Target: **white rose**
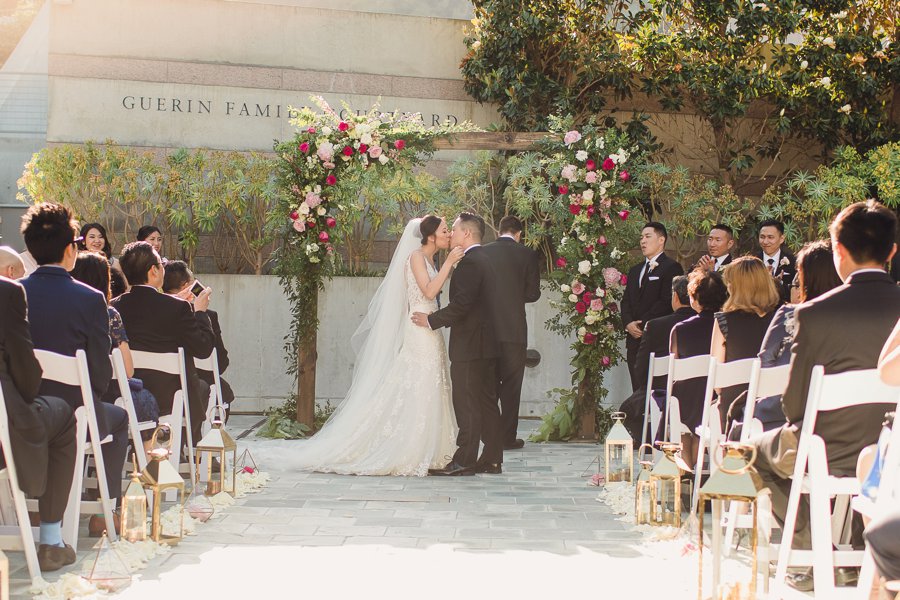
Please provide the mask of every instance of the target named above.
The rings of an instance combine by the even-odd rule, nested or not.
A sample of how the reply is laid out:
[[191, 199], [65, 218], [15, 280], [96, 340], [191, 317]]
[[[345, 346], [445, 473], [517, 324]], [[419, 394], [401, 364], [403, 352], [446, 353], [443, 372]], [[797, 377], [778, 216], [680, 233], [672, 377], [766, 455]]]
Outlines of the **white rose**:
[[562, 284], [560, 287], [560, 291], [563, 293], [568, 293], [572, 290], [570, 286], [566, 284]]
[[318, 263], [320, 262], [320, 258], [316, 255], [313, 255], [309, 256], [309, 261], [312, 263]]
[[323, 206], [319, 206], [317, 210], [317, 214], [320, 216], [324, 216], [327, 212], [327, 211]]
[[831, 84], [831, 80], [830, 77], [825, 76], [827, 77], [822, 77], [819, 81], [820, 85], [827, 86]]
[[584, 327], [580, 327], [578, 330], [578, 334], [581, 338], [582, 337], [587, 333], [587, 329]]
[[582, 196], [584, 200], [590, 201], [594, 198], [594, 193], [592, 189], [588, 189], [583, 192]]
[[592, 267], [591, 262], [587, 260], [583, 260], [578, 263], [578, 271], [582, 274], [587, 276], [590, 272]]
[[574, 294], [570, 294], [568, 298], [570, 302], [575, 303], [579, 302], [578, 301], [578, 296]]
[[324, 127], [323, 127], [322, 131], [325, 136], [329, 136], [331, 135], [333, 131], [330, 127], [326, 126]]
[[298, 208], [298, 212], [303, 215], [308, 215], [310, 211], [310, 209], [309, 205], [304, 202], [300, 204]]
[[839, 110], [839, 112], [841, 112], [845, 114], [850, 114], [851, 110], [851, 105], [849, 104], [844, 104]]
[[832, 48], [835, 48], [835, 42], [834, 40], [830, 35], [822, 40], [822, 44], [828, 46]]
[[389, 159], [386, 154], [381, 154], [378, 158], [379, 163], [383, 165], [387, 163]]
[[588, 155], [588, 153], [584, 150], [580, 150], [576, 152], [576, 159], [583, 162], [587, 159]]
[[597, 318], [596, 316], [589, 314], [585, 317], [585, 323], [588, 325], [592, 325], [596, 322]]
[[367, 133], [366, 133], [360, 136], [360, 142], [367, 145], [368, 146], [372, 145], [372, 138], [371, 134]]
[[606, 293], [605, 289], [601, 288], [597, 288], [595, 291], [595, 296], [601, 298], [605, 297]]
[[803, 60], [800, 64], [801, 71], [802, 70], [804, 70], [808, 68], [808, 62], [807, 60]]

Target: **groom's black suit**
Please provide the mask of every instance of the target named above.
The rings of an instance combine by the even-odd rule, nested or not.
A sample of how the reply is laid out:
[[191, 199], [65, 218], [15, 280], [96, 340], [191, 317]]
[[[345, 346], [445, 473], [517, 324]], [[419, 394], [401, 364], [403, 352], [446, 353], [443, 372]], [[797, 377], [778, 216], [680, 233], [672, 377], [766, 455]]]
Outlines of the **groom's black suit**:
[[[450, 303], [445, 307], [429, 315], [428, 320], [430, 328], [450, 327], [449, 355], [451, 362], [452, 398], [459, 430], [453, 462], [463, 467], [472, 468], [476, 463], [501, 464], [503, 452], [499, 426], [500, 414], [496, 396], [495, 374], [496, 360], [499, 354], [491, 320], [491, 312], [495, 291], [495, 274], [489, 258], [483, 248], [475, 246], [468, 249], [465, 256], [457, 265], [451, 280], [449, 292]], [[479, 460], [478, 451], [480, 441], [484, 441], [484, 449]]]

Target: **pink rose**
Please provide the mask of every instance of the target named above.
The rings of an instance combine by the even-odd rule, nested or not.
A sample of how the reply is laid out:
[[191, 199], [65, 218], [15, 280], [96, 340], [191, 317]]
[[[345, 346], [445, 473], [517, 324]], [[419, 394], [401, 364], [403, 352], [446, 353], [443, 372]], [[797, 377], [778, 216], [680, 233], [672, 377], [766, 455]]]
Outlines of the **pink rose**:
[[585, 182], [589, 184], [593, 184], [596, 183], [597, 179], [597, 173], [594, 171], [590, 171], [586, 174], [585, 178]]
[[343, 121], [339, 123], [338, 127], [339, 131], [343, 132], [348, 130], [349, 128], [349, 124]]
[[565, 268], [567, 264], [567, 260], [563, 257], [559, 257], [556, 261], [556, 266], [559, 268]]
[[311, 126], [307, 128], [307, 133], [311, 134], [315, 134], [316, 132], [316, 128], [312, 126]]
[[583, 314], [586, 312], [587, 308], [586, 304], [583, 302], [577, 302], [575, 305], [575, 309], [579, 314]]
[[558, 187], [558, 191], [560, 195], [567, 195], [569, 190], [567, 185], [561, 185], [559, 186]]
[[302, 232], [306, 229], [305, 224], [304, 222], [299, 220], [295, 220], [292, 225], [294, 229], [298, 232]]
[[326, 169], [334, 169], [336, 165], [332, 162], [328, 161], [323, 163], [323, 167]]
[[592, 299], [592, 295], [590, 291], [586, 291], [583, 295], [581, 300], [586, 304], [590, 303]]
[[306, 194], [305, 201], [307, 205], [311, 208], [315, 208], [320, 205], [322, 201], [320, 197], [311, 191]]
[[603, 301], [599, 298], [594, 298], [593, 300], [592, 298], [590, 305], [590, 309], [593, 311], [598, 311], [602, 310], [603, 306]]
[[596, 168], [596, 164], [594, 160], [588, 159], [585, 164], [585, 167], [587, 171], [594, 171]]
[[394, 147], [398, 150], [402, 150], [406, 147], [406, 143], [403, 139], [399, 139], [394, 142]]
[[628, 217], [630, 213], [628, 210], [623, 210], [618, 213], [619, 216], [622, 221], [625, 221]]
[[353, 148], [348, 145], [343, 148], [342, 153], [345, 156], [351, 156], [355, 153], [354, 152]]
[[299, 151], [304, 154], [308, 153], [309, 148], [309, 144], [306, 142], [302, 142], [299, 146]]
[[586, 332], [584, 336], [584, 344], [588, 345], [592, 345], [596, 340], [596, 335], [590, 332]]
[[598, 242], [600, 245], [605, 247], [608, 243], [607, 238], [606, 240], [605, 236], [601, 235], [598, 240]]
[[299, 213], [295, 210], [289, 214], [291, 220], [296, 221], [299, 217]]
[[330, 186], [332, 186], [336, 184], [336, 177], [333, 175], [328, 175], [326, 178], [326, 184]]
[[326, 222], [327, 227], [332, 228], [336, 227], [336, 219], [332, 217], [327, 217]]
[[376, 145], [369, 148], [368, 151], [369, 156], [374, 159], [378, 159], [382, 154], [383, 151], [380, 145]]
[[[593, 245], [588, 245], [585, 248], [585, 252], [588, 254], [594, 253], [593, 252], [595, 248]], [[589, 207], [589, 213], [590, 214], [592, 214], [592, 211], [590, 209], [593, 207]]]
[[602, 270], [604, 280], [608, 286], [613, 286], [619, 284], [622, 274], [616, 268], [612, 267], [607, 267]]
[[570, 181], [574, 181], [576, 178], [577, 166], [569, 164], [562, 168], [560, 175], [561, 177]]
[[256, 472], [255, 471], [253, 467], [245, 466], [242, 470], [243, 474], [244, 473], [252, 474]]
[[361, 143], [358, 150], [360, 154], [364, 154], [366, 153], [368, 149], [368, 145], [364, 144]]
[[625, 286], [627, 285], [628, 277], [626, 274], [622, 274], [619, 281], [620, 285]]
[[564, 141], [565, 145], [569, 146], [579, 141], [582, 137], [578, 131], [573, 130], [568, 132], [564, 135]]
[[586, 289], [584, 284], [578, 281], [577, 281], [572, 284], [572, 292], [577, 295], [581, 295], [585, 290]]
[[615, 164], [611, 157], [607, 157], [604, 161], [602, 165], [602, 169], [605, 171], [609, 171], [614, 169], [615, 168]]
[[601, 364], [604, 366], [608, 366], [611, 364], [611, 360], [609, 356], [603, 356], [601, 360]]
[[319, 241], [323, 242], [324, 243], [329, 241], [329, 235], [327, 232], [323, 231], [319, 233], [318, 237]]
[[630, 178], [630, 174], [626, 171], [623, 170], [619, 175], [620, 180], [623, 182], [627, 182]]
[[589, 216], [593, 216], [595, 213], [595, 207], [592, 205], [587, 207], [587, 213]]
[[332, 160], [334, 149], [333, 145], [329, 142], [325, 141], [320, 144], [317, 149], [317, 156], [324, 162], [328, 162]]
[[581, 210], [581, 206], [577, 204], [570, 204], [569, 206], [569, 210], [571, 214], [576, 215], [580, 214]]
[[316, 222], [312, 220], [308, 220], [310, 221], [307, 221], [306, 226], [308, 229], [314, 229], [316, 226]]

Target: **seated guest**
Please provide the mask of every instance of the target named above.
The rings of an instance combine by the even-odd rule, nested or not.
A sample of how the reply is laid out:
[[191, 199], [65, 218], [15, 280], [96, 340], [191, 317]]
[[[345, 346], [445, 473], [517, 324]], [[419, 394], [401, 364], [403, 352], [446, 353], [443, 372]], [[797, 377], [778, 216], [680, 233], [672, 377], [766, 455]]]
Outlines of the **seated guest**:
[[883, 348], [878, 362], [879, 373], [882, 380], [890, 385], [900, 386], [900, 321], [898, 321]]
[[[672, 314], [652, 319], [645, 324], [636, 359], [637, 378], [644, 383], [629, 398], [624, 401], [620, 409], [628, 415], [623, 422], [635, 438], [640, 437], [640, 429], [643, 424], [645, 406], [646, 386], [649, 370], [649, 357], [652, 352], [657, 357], [669, 356], [669, 340], [672, 329], [675, 325], [697, 314], [690, 305], [690, 298], [688, 292], [688, 276], [679, 275], [672, 279]], [[664, 376], [653, 380], [654, 393], [660, 389], [664, 395], [666, 385]]]
[[152, 225], [144, 225], [138, 231], [136, 237], [136, 241], [145, 241], [151, 245], [151, 246], [161, 258], [164, 266], [167, 261], [167, 259], [163, 257], [162, 246], [163, 239], [160, 229]]
[[23, 278], [26, 273], [25, 265], [20, 256], [16, 251], [7, 246], [0, 246], [0, 276], [4, 277], [11, 280], [17, 280]]
[[[123, 272], [132, 286], [130, 290], [111, 302], [121, 315], [132, 349], [160, 353], [173, 353], [184, 347], [188, 380], [188, 400], [193, 438], [199, 440], [200, 428], [204, 420], [210, 387], [198, 377], [193, 362], [194, 357], [207, 358], [214, 348], [215, 338], [207, 312], [211, 291], [209, 287], [197, 296], [193, 304], [159, 292], [164, 280], [164, 268], [158, 254], [148, 242], [134, 242], [125, 246], [120, 257]], [[141, 369], [136, 369], [135, 374], [155, 397], [162, 415], [171, 414], [175, 392], [181, 387], [179, 376]]]
[[[797, 272], [791, 291], [793, 304], [782, 305], [776, 312], [764, 337], [759, 355], [762, 368], [789, 365], [791, 356], [789, 349], [793, 342], [796, 329], [794, 317], [795, 305], [811, 300], [840, 285], [841, 281], [835, 269], [829, 241], [818, 241], [806, 244], [797, 256]], [[762, 422], [765, 432], [785, 424], [785, 418], [781, 408], [781, 395], [758, 399], [754, 411], [754, 417]], [[733, 419], [742, 414], [746, 399], [745, 395], [733, 402], [729, 412]], [[736, 440], [740, 438], [741, 425], [736, 425], [732, 431], [732, 439]], [[743, 418], [737, 417], [743, 423]]]
[[112, 269], [110, 272], [110, 297], [114, 299], [128, 291], [129, 285], [124, 275], [120, 269]]
[[752, 255], [762, 260], [765, 266], [776, 282], [782, 302], [788, 302], [790, 297], [790, 287], [795, 275], [795, 257], [784, 243], [784, 224], [776, 220], [766, 220], [760, 224], [758, 232], [758, 241], [761, 248]]
[[[671, 333], [670, 351], [677, 358], [685, 358], [710, 354], [709, 353], [716, 312], [721, 309], [727, 298], [727, 290], [721, 275], [717, 272], [699, 269], [692, 272], [689, 276], [688, 290], [692, 308], [699, 314], [675, 325]], [[706, 377], [699, 377], [678, 382], [673, 385], [672, 395], [678, 399], [681, 419], [688, 430], [682, 437], [682, 455], [688, 460], [694, 461], [698, 447], [698, 438], [694, 432], [701, 422], [703, 403], [706, 385]]]
[[113, 250], [105, 229], [100, 223], [89, 223], [82, 226], [80, 231], [80, 235], [83, 239], [79, 245], [79, 249], [84, 251], [100, 253], [104, 256], [109, 263], [110, 267], [118, 269], [118, 263], [113, 254]]
[[[120, 349], [131, 389], [137, 419], [141, 422], [158, 422], [159, 411], [155, 398], [144, 388], [140, 379], [133, 379], [134, 368], [127, 335], [120, 315], [114, 307], [108, 305], [109, 331], [112, 342], [111, 347]], [[110, 265], [103, 254], [83, 251], [78, 254], [75, 265], [71, 273], [74, 279], [88, 285], [104, 294], [110, 301]], [[104, 402], [114, 403], [120, 396], [119, 386], [117, 382], [111, 382], [107, 392], [103, 397]], [[152, 436], [152, 430], [144, 430], [141, 435], [147, 443]]]
[[[0, 383], [8, 417], [11, 448], [17, 471], [19, 487], [27, 495], [38, 498], [40, 525], [38, 560], [42, 572], [54, 571], [75, 562], [76, 552], [62, 541], [61, 524], [73, 479], [76, 454], [76, 434], [73, 410], [65, 401], [59, 398], [38, 395], [41, 384], [42, 369], [34, 355], [27, 317], [26, 297], [23, 287], [17, 283], [0, 278]], [[0, 466], [5, 464], [0, 455]]]
[[[110, 498], [116, 503], [121, 496], [123, 471], [128, 445], [127, 413], [123, 408], [102, 402], [101, 397], [107, 390], [111, 377], [109, 321], [105, 298], [102, 293], [73, 279], [70, 274], [77, 256], [77, 226], [66, 206], [44, 203], [30, 207], [22, 219], [22, 231], [27, 247], [40, 266], [36, 271], [22, 281], [28, 299], [30, 331], [35, 348], [73, 357], [78, 349], [86, 352], [93, 397], [93, 404], [101, 438], [111, 434], [112, 440], [102, 445], [103, 457]], [[83, 404], [80, 388], [45, 380], [41, 386], [41, 394], [64, 398], [74, 409]], [[99, 536], [106, 527], [103, 518], [96, 514], [91, 520], [89, 528], [91, 535]]]
[[[838, 273], [845, 284], [795, 309], [796, 330], [790, 379], [781, 403], [787, 422], [784, 426], [765, 433], [752, 441], [759, 449], [755, 466], [762, 480], [772, 492], [773, 511], [779, 522], [783, 524], [790, 488], [793, 463], [810, 384], [812, 370], [815, 365], [823, 365], [827, 374], [875, 368], [883, 346], [900, 315], [900, 290], [883, 268], [896, 250], [897, 219], [893, 212], [873, 201], [855, 203], [841, 211], [830, 226], [832, 248]], [[894, 407], [885, 403], [846, 408], [819, 414], [814, 432], [825, 441], [830, 475], [853, 476], [860, 451], [878, 439], [884, 413]], [[794, 539], [794, 548], [810, 548], [808, 501], [804, 496], [798, 513]], [[812, 589], [811, 572], [789, 575], [787, 583], [799, 589]], [[856, 529], [853, 541], [857, 545], [862, 541]]]
[[[721, 363], [756, 357], [775, 311], [780, 302], [780, 295], [770, 274], [759, 259], [744, 256], [737, 259], [724, 270], [723, 277], [728, 290], [729, 296], [722, 309], [716, 316], [710, 353]], [[747, 384], [732, 386], [718, 390], [718, 405], [721, 423], [724, 429], [727, 415], [732, 403], [747, 390]], [[740, 421], [741, 415], [735, 415]]]
[[[197, 299], [190, 289], [197, 281], [187, 265], [184, 261], [176, 260], [168, 262], [165, 266], [165, 273], [162, 292], [175, 296], [192, 303]], [[228, 353], [223, 340], [217, 312], [208, 308], [206, 312], [209, 318], [215, 337], [215, 346], [220, 373], [221, 393], [223, 402], [230, 407], [234, 399], [234, 393], [228, 382], [221, 377], [229, 365]], [[215, 384], [213, 372], [198, 369], [198, 376], [210, 386]]]
[[696, 267], [717, 272], [722, 270], [724, 267], [732, 262], [732, 258], [731, 253], [735, 245], [733, 231], [730, 226], [723, 224], [716, 224], [710, 230], [707, 240], [708, 254], [700, 258]]

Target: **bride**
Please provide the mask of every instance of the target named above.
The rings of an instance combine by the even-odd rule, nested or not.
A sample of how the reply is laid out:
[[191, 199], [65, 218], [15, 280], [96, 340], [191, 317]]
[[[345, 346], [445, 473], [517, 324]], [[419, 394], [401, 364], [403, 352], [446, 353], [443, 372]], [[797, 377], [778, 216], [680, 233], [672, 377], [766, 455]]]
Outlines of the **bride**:
[[430, 468], [442, 468], [455, 449], [457, 428], [452, 408], [447, 356], [442, 333], [413, 325], [409, 317], [414, 312], [432, 312], [437, 309], [436, 298], [454, 266], [465, 255], [460, 248], [452, 249], [439, 272], [433, 264], [437, 250], [450, 248], [450, 232], [443, 218], [430, 215], [408, 222], [383, 281], [371, 301], [366, 315], [351, 339], [357, 360], [348, 394], [319, 432], [311, 440], [296, 442], [263, 442], [254, 450], [261, 458], [276, 462], [284, 468], [343, 474], [425, 476]]

